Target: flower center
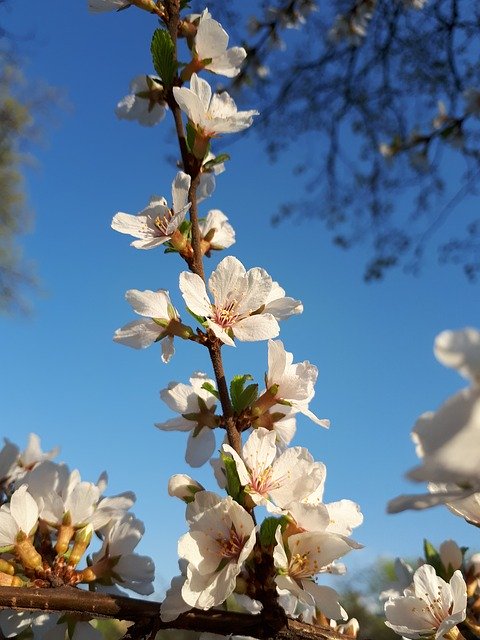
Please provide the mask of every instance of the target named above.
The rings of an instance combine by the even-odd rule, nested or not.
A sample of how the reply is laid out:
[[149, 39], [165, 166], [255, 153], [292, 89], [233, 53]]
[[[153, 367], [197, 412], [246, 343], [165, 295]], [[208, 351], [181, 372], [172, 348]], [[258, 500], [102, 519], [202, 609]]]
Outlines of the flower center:
[[447, 616], [450, 612], [445, 610], [442, 604], [441, 591], [442, 593], [442, 587], [438, 585], [438, 595], [436, 599], [431, 600], [429, 594], [425, 594], [425, 598], [421, 597], [420, 598], [424, 602], [434, 621], [438, 622], [440, 624]]
[[214, 322], [222, 327], [231, 327], [238, 321], [239, 317], [236, 311], [238, 304], [237, 300], [233, 299], [233, 300], [227, 303], [222, 307], [217, 307], [214, 305], [212, 305], [212, 319]]
[[312, 574], [308, 569], [308, 553], [303, 554], [295, 554], [291, 556], [289, 567], [289, 575], [293, 578], [297, 578], [306, 577]]
[[237, 532], [233, 523], [230, 528], [230, 533], [229, 538], [217, 538], [217, 542], [219, 546], [220, 555], [227, 560], [237, 560], [243, 548], [245, 540]]
[[168, 226], [172, 219], [174, 215], [173, 210], [169, 210], [165, 216], [157, 216], [154, 222], [155, 227], [160, 231], [162, 235], [168, 235], [167, 230]]
[[271, 478], [273, 470], [272, 467], [265, 468], [260, 474], [256, 475], [252, 475], [251, 488], [253, 490], [261, 495], [268, 495], [268, 494], [272, 488], [271, 483]]

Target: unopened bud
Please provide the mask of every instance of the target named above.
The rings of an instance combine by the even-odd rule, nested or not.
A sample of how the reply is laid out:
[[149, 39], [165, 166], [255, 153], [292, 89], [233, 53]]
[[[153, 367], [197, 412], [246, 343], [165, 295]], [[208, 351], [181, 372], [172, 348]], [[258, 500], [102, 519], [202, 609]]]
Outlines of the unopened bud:
[[13, 565], [9, 562], [3, 559], [0, 559], [0, 572], [8, 574], [13, 576], [15, 572], [15, 569]]
[[90, 523], [75, 533], [75, 538], [74, 545], [69, 557], [68, 566], [74, 567], [78, 564], [90, 543], [94, 530], [94, 529], [91, 523]]
[[0, 571], [0, 586], [11, 587], [20, 587], [24, 586], [24, 582], [18, 576], [14, 576], [4, 573]]
[[191, 477], [185, 474], [175, 474], [170, 479], [168, 483], [168, 491], [169, 495], [180, 499], [187, 503], [193, 502], [196, 492], [205, 490], [203, 486]]
[[55, 550], [58, 555], [62, 555], [67, 552], [71, 540], [75, 532], [74, 527], [70, 524], [61, 524], [58, 530], [57, 542], [55, 546]]
[[161, 6], [156, 4], [153, 0], [131, 0], [132, 4], [133, 4], [139, 8], [162, 16], [163, 12]]
[[15, 553], [24, 568], [35, 569], [43, 569], [43, 563], [42, 556], [37, 552], [32, 543], [28, 538], [22, 540], [17, 542], [14, 548]]

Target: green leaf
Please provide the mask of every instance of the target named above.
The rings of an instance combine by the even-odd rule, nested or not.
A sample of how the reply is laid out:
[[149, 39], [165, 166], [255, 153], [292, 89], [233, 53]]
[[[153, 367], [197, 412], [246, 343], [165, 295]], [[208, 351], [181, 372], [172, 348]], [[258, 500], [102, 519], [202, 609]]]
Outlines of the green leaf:
[[212, 384], [208, 382], [204, 382], [206, 383], [203, 383], [201, 388], [206, 390], [210, 393], [216, 398], [219, 399], [219, 394], [218, 392]]
[[191, 226], [191, 222], [187, 220], [184, 220], [178, 228], [182, 235], [186, 235], [190, 232]]
[[188, 8], [190, 7], [189, 0], [181, 0], [180, 5], [180, 10], [183, 10], [184, 8]]
[[238, 375], [234, 376], [230, 384], [230, 394], [234, 410], [238, 413], [243, 409], [239, 409], [240, 403], [240, 399], [244, 390], [245, 383], [249, 380], [253, 380], [253, 377], [249, 374], [245, 374], [243, 375]]
[[196, 131], [192, 124], [188, 121], [186, 128], [186, 139], [188, 150], [193, 153], [193, 149], [195, 141]]
[[424, 552], [426, 563], [434, 567], [436, 574], [443, 578], [445, 575], [445, 568], [442, 561], [439, 553], [431, 543], [426, 539], [424, 539]]
[[258, 396], [258, 384], [255, 383], [248, 386], [243, 390], [238, 399], [236, 409], [238, 412], [242, 411], [257, 400]]
[[208, 171], [210, 169], [217, 165], [227, 161], [231, 159], [230, 158], [229, 154], [223, 153], [210, 160], [203, 165], [203, 168]]
[[275, 538], [275, 534], [278, 527], [280, 525], [283, 532], [286, 527], [288, 523], [288, 519], [284, 516], [280, 517], [267, 517], [262, 523], [260, 530], [260, 539], [262, 546], [266, 547], [270, 547], [274, 545], [276, 541]]
[[222, 452], [221, 451], [220, 457], [224, 466], [226, 475], [227, 485], [227, 492], [232, 498], [238, 502], [240, 502], [240, 496], [242, 492], [242, 488], [236, 467], [235, 462], [232, 457]]
[[151, 50], [153, 66], [163, 82], [167, 86], [171, 86], [177, 69], [177, 64], [174, 55], [174, 44], [168, 31], [161, 29], [156, 29], [153, 35], [151, 43]]

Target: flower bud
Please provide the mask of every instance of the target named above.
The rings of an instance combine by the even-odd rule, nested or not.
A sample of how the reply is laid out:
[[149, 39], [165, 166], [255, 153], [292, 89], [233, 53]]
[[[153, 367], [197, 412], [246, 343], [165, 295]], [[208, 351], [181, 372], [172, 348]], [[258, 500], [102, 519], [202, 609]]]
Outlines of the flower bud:
[[74, 545], [69, 557], [68, 565], [74, 567], [78, 564], [90, 543], [94, 530], [92, 524], [90, 523], [83, 528], [78, 530], [75, 537]]
[[37, 552], [32, 543], [28, 538], [16, 542], [14, 549], [16, 555], [20, 561], [24, 568], [35, 569], [43, 569], [43, 563], [42, 556]]
[[10, 575], [6, 573], [0, 571], [0, 586], [9, 587], [20, 587], [24, 586], [24, 582], [17, 576]]
[[75, 532], [74, 527], [69, 524], [62, 524], [58, 529], [58, 534], [55, 549], [58, 555], [63, 555], [68, 549], [71, 540]]
[[180, 499], [187, 503], [193, 502], [196, 492], [204, 490], [204, 487], [199, 483], [186, 474], [175, 474], [170, 479], [168, 485], [168, 491], [169, 495]]
[[15, 568], [14, 568], [13, 564], [3, 559], [0, 559], [0, 572], [13, 576], [15, 572]]

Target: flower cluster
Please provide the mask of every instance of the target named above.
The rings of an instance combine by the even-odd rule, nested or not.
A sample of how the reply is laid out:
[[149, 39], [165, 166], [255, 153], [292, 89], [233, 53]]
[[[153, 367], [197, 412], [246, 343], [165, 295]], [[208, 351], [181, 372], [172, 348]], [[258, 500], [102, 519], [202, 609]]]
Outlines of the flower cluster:
[[[3, 463], [1, 489], [3, 498], [0, 510], [0, 585], [5, 586], [33, 586], [43, 588], [64, 586], [88, 585], [89, 589], [121, 593], [120, 588], [147, 595], [153, 592], [154, 566], [151, 558], [137, 555], [134, 550], [143, 535], [144, 525], [129, 511], [135, 501], [134, 493], [128, 492], [109, 497], [103, 496], [107, 486], [107, 477], [104, 472], [96, 483], [82, 481], [78, 470], [70, 471], [66, 465], [52, 462], [57, 450], [45, 453], [41, 450], [38, 437], [31, 433], [26, 450], [20, 454], [17, 446], [7, 441], [0, 453], [0, 459]], [[34, 616], [1, 612], [0, 627], [6, 636], [16, 635], [30, 625], [40, 634], [58, 622], [58, 616], [43, 616], [41, 620]], [[95, 537], [101, 539], [102, 545], [83, 566], [79, 566]], [[72, 630], [83, 622], [73, 616], [65, 620]], [[95, 629], [87, 624], [88, 637], [95, 635]]]
[[[337, 634], [355, 638], [360, 626], [348, 616], [335, 589], [321, 582], [323, 574], [344, 574], [343, 556], [362, 547], [350, 535], [364, 520], [359, 506], [353, 500], [323, 501], [327, 467], [302, 446], [291, 446], [299, 413], [326, 429], [331, 424], [311, 411], [319, 369], [308, 361], [297, 362], [279, 339], [280, 322], [304, 312], [302, 303], [287, 293], [262, 267], [246, 268], [238, 258], [227, 254], [206, 277], [203, 259], [233, 246], [236, 233], [223, 212], [214, 208], [200, 216], [198, 205], [213, 194], [216, 176], [224, 171], [228, 155], [212, 153], [211, 145], [224, 134], [241, 132], [250, 127], [257, 110], [240, 111], [227, 91], [216, 92], [200, 74], [206, 72], [233, 78], [240, 74], [246, 51], [241, 47], [229, 47], [229, 36], [206, 8], [201, 14], [182, 15], [187, 3], [177, 3], [175, 12], [169, 3], [151, 0], [88, 0], [91, 11], [121, 10], [133, 5], [161, 19], [150, 44], [155, 73], [137, 76], [116, 109], [117, 116], [151, 127], [173, 114], [181, 157], [171, 187], [171, 201], [155, 194], [138, 214], [117, 212], [110, 223], [114, 230], [134, 238], [130, 246], [141, 250], [162, 249], [183, 261], [177, 291], [129, 289], [125, 297], [139, 318], [116, 330], [114, 341], [138, 349], [161, 342], [163, 362], [168, 363], [174, 354], [174, 338], [209, 354], [214, 375], [195, 370], [188, 383], [173, 381], [159, 393], [162, 401], [179, 416], [155, 424], [159, 430], [188, 432], [185, 460], [192, 468], [211, 462], [222, 496], [185, 474], [175, 474], [168, 483], [169, 494], [185, 502], [188, 530], [179, 540], [180, 575], [174, 578], [160, 609], [163, 624], [192, 609], [233, 610], [259, 614], [280, 629], [287, 615], [313, 625], [328, 625]], [[24, 453], [7, 440], [0, 454], [0, 586], [45, 588], [82, 585], [92, 591], [153, 593], [154, 562], [135, 551], [145, 529], [131, 511], [135, 498], [131, 492], [105, 498], [107, 479], [103, 473], [96, 483], [82, 481], [79, 472], [52, 461], [57, 452], [44, 453], [33, 433]], [[438, 360], [468, 378], [470, 385], [447, 401], [437, 412], [423, 415], [413, 429], [421, 464], [408, 474], [413, 479], [430, 483], [428, 495], [399, 497], [390, 504], [391, 512], [445, 503], [452, 512], [480, 526], [479, 432], [480, 428], [480, 333], [472, 328], [438, 335], [434, 348]], [[426, 559], [415, 570], [398, 560], [402, 580], [384, 593], [386, 624], [405, 638], [459, 638], [457, 625], [467, 620], [478, 629], [480, 605], [480, 560], [474, 556], [469, 560], [453, 540], [444, 542], [438, 551], [426, 542]], [[9, 612], [0, 613], [0, 627], [5, 638], [25, 633], [73, 639], [100, 640], [101, 634], [88, 616]], [[256, 341], [268, 341], [264, 385], [260, 386], [250, 374], [240, 373], [229, 379], [224, 370], [221, 350]], [[348, 14], [339, 16], [330, 34], [359, 46], [376, 7], [375, 0], [357, 0]], [[284, 8], [265, 7], [273, 22], [283, 28], [298, 27], [316, 4], [304, 0]], [[477, 116], [478, 96], [471, 90], [464, 94], [469, 114]], [[175, 298], [182, 299], [196, 326], [183, 323]], [[445, 109], [440, 109], [433, 126], [440, 130], [451, 122]], [[396, 154], [402, 143], [398, 141], [379, 149], [387, 158]], [[407, 0], [404, 7], [421, 9], [426, 0]], [[145, 630], [132, 628], [129, 637], [139, 637]], [[89, 548], [95, 536], [99, 541], [97, 549]], [[220, 429], [223, 444], [216, 441]]]
[[[315, 620], [345, 620], [347, 616], [334, 589], [316, 581], [325, 573], [343, 573], [346, 567], [337, 561], [359, 545], [348, 536], [364, 519], [357, 504], [349, 500], [323, 503], [326, 467], [301, 446], [288, 447], [295, 433], [297, 416], [302, 413], [319, 426], [329, 427], [329, 420], [318, 418], [309, 407], [314, 398], [318, 369], [308, 361], [298, 362], [277, 338], [281, 322], [303, 312], [303, 303], [292, 297], [261, 267], [246, 268], [236, 256], [228, 255], [205, 277], [202, 257], [232, 247], [236, 235], [224, 212], [211, 208], [202, 219], [196, 206], [214, 191], [204, 181], [221, 172], [228, 155], [211, 153], [211, 144], [222, 135], [242, 131], [251, 126], [256, 110], [239, 111], [231, 96], [224, 91], [217, 94], [200, 74], [210, 72], [231, 78], [238, 75], [246, 53], [242, 47], [229, 47], [229, 36], [208, 10], [179, 19], [176, 31], [188, 48], [182, 63], [167, 55], [173, 50], [170, 31], [157, 28], [152, 41], [152, 59], [159, 76], [143, 75], [132, 82], [131, 93], [116, 107], [118, 115], [150, 126], [164, 117], [166, 104], [174, 116], [180, 143], [182, 169], [172, 183], [172, 206], [163, 197], [153, 196], [146, 208], [135, 215], [118, 211], [111, 222], [113, 230], [132, 236], [134, 249], [163, 249], [183, 260], [187, 268], [180, 273], [178, 287], [188, 314], [196, 320], [196, 327], [184, 324], [185, 313], [177, 311], [176, 292], [131, 289], [125, 296], [140, 318], [115, 331], [114, 341], [139, 349], [161, 341], [163, 362], [171, 360], [174, 338], [207, 347], [215, 376], [195, 370], [188, 383], [173, 381], [159, 393], [162, 400], [177, 416], [154, 425], [161, 430], [187, 432], [186, 463], [196, 468], [211, 460], [219, 484], [226, 497], [205, 489], [199, 482], [182, 473], [170, 478], [169, 493], [187, 502], [186, 517], [190, 529], [177, 543], [182, 574], [175, 578], [162, 606], [162, 620], [169, 621], [191, 608], [204, 609], [227, 607], [233, 601], [236, 608], [254, 613], [272, 610], [311, 622]], [[249, 373], [236, 375], [229, 382], [223, 372], [222, 349], [253, 341], [268, 341], [268, 362], [263, 389]], [[312, 2], [299, 3], [282, 27], [297, 26], [314, 7]], [[227, 432], [217, 461], [211, 459], [218, 445], [215, 431]], [[269, 515], [260, 523], [257, 507], [265, 507]], [[123, 530], [121, 519], [110, 534]]]

